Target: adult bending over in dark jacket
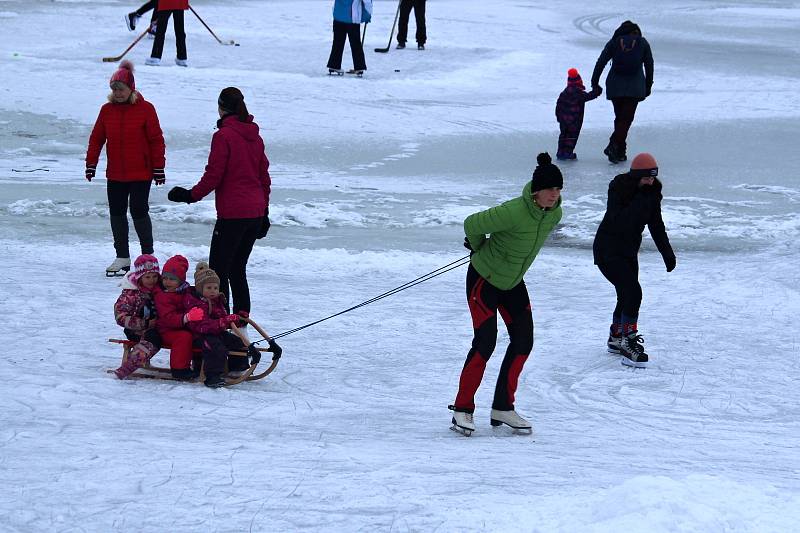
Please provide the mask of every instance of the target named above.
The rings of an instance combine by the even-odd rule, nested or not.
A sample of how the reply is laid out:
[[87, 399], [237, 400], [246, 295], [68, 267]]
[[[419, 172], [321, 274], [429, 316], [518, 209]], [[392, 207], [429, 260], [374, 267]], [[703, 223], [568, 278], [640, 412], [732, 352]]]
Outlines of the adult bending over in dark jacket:
[[637, 321], [642, 298], [642, 290], [638, 280], [638, 254], [645, 225], [648, 227], [669, 273], [676, 267], [676, 258], [669, 241], [661, 214], [662, 184], [656, 177], [658, 173], [657, 163], [653, 156], [644, 152], [633, 159], [630, 172], [616, 176], [609, 184], [607, 210], [598, 228], [593, 245], [594, 262], [603, 274], [615, 287], [617, 299], [607, 344], [609, 352], [623, 355], [622, 363], [630, 366], [645, 367], [649, 356], [644, 352], [643, 339], [638, 333]]
[[229, 303], [232, 292], [233, 312], [248, 317], [251, 308], [250, 295], [246, 275], [246, 266], [255, 241], [266, 236], [270, 226], [269, 216], [269, 201], [271, 182], [268, 170], [269, 164], [258, 126], [248, 112], [241, 90], [229, 86], [221, 92], [218, 101], [220, 118], [217, 123], [218, 131], [213, 135], [210, 154], [204, 174], [199, 182], [189, 190], [179, 187], [172, 188], [168, 196], [171, 201], [193, 203], [214, 191], [217, 216], [210, 247], [209, 263], [220, 279], [220, 288]]
[[592, 75], [591, 84], [593, 89], [600, 86], [599, 79], [606, 65], [610, 60], [612, 64], [606, 79], [606, 98], [612, 101], [615, 113], [614, 130], [604, 151], [612, 163], [626, 160], [627, 136], [633, 121], [638, 104], [651, 94], [653, 82], [654, 65], [650, 45], [642, 35], [638, 25], [630, 21], [624, 21], [606, 45], [598, 58]]

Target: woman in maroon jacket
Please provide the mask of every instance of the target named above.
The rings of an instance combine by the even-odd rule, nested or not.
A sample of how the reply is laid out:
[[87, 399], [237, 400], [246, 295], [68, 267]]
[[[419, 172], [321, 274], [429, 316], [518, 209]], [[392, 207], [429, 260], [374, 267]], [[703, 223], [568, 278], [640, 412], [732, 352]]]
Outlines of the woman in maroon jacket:
[[210, 247], [209, 263], [220, 279], [220, 288], [229, 303], [233, 298], [233, 312], [247, 317], [250, 310], [250, 297], [246, 274], [246, 266], [255, 241], [266, 236], [270, 226], [269, 216], [269, 200], [271, 183], [264, 143], [259, 133], [259, 128], [248, 111], [241, 91], [234, 87], [228, 87], [221, 92], [218, 99], [218, 109], [220, 118], [217, 123], [218, 131], [213, 135], [210, 154], [205, 172], [200, 181], [189, 190], [177, 186], [170, 190], [168, 197], [171, 201], [193, 203], [214, 191], [217, 216]]
[[130, 269], [130, 260], [127, 213], [129, 203], [131, 216], [140, 242], [142, 254], [153, 254], [153, 236], [148, 204], [151, 181], [159, 185], [164, 184], [165, 148], [163, 136], [154, 106], [145, 100], [136, 89], [132, 63], [123, 60], [118, 70], [111, 77], [110, 84], [112, 92], [108, 97], [109, 102], [103, 105], [90, 136], [86, 159], [85, 177], [90, 182], [95, 177], [96, 169], [102, 147], [106, 144], [107, 164], [107, 192], [116, 259], [106, 270], [106, 276], [122, 275]]

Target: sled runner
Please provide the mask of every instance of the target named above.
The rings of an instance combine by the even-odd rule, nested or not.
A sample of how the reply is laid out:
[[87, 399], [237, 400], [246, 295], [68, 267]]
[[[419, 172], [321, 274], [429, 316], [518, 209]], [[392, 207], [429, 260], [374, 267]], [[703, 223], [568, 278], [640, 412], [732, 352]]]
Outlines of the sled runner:
[[[232, 323], [231, 328], [247, 347], [246, 351], [229, 351], [228, 356], [243, 357], [248, 358], [249, 367], [241, 376], [225, 378], [226, 386], [235, 385], [245, 381], [253, 381], [262, 379], [274, 371], [282, 354], [282, 349], [272, 340], [269, 348], [257, 348], [237, 326]], [[187, 381], [173, 377], [170, 368], [151, 365], [149, 360], [144, 366], [136, 370], [129, 378], [155, 379], [173, 381]], [[126, 362], [132, 348], [138, 342], [125, 339], [112, 339], [107, 340], [109, 342], [123, 345], [122, 363]], [[273, 352], [272, 361], [268, 368], [259, 373], [255, 373], [263, 352]], [[267, 333], [256, 323], [247, 317], [242, 319], [250, 324], [263, 339], [270, 339]], [[200, 370], [197, 378], [188, 381], [192, 382], [202, 382], [204, 378], [203, 371]], [[193, 352], [199, 354], [201, 349], [194, 347]], [[169, 345], [164, 344], [161, 349], [169, 349]], [[114, 373], [114, 369], [108, 369], [107, 373]]]

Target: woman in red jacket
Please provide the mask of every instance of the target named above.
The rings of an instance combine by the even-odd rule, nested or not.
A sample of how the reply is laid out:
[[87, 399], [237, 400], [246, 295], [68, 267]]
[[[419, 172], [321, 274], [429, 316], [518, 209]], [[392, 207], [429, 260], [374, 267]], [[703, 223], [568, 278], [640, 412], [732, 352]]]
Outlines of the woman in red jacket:
[[266, 236], [270, 226], [268, 215], [271, 180], [268, 170], [269, 164], [258, 126], [248, 111], [241, 91], [234, 87], [228, 87], [221, 92], [218, 99], [218, 110], [220, 118], [217, 123], [218, 131], [213, 135], [210, 153], [205, 171], [200, 181], [189, 190], [177, 186], [170, 190], [168, 197], [170, 201], [194, 203], [214, 191], [217, 216], [210, 247], [209, 263], [220, 279], [220, 288], [229, 303], [233, 297], [233, 312], [247, 317], [250, 310], [250, 297], [246, 274], [246, 266], [255, 241]]
[[175, 63], [179, 66], [188, 67], [186, 44], [186, 36], [184, 28], [184, 11], [189, 9], [189, 0], [158, 0], [156, 11], [156, 32], [150, 58], [145, 61], [146, 65], [155, 66], [160, 65], [163, 49], [166, 31], [170, 16], [172, 16], [174, 27], [176, 43], [176, 58]]
[[96, 169], [102, 147], [106, 144], [107, 166], [107, 193], [116, 259], [106, 270], [106, 276], [122, 275], [130, 269], [130, 260], [127, 213], [129, 203], [131, 216], [140, 242], [142, 254], [153, 254], [153, 236], [148, 204], [151, 181], [159, 185], [164, 184], [165, 148], [163, 136], [154, 106], [145, 100], [136, 89], [132, 63], [123, 60], [118, 70], [111, 77], [110, 84], [112, 92], [108, 97], [109, 102], [103, 105], [90, 136], [86, 159], [85, 177], [90, 182], [95, 177]]

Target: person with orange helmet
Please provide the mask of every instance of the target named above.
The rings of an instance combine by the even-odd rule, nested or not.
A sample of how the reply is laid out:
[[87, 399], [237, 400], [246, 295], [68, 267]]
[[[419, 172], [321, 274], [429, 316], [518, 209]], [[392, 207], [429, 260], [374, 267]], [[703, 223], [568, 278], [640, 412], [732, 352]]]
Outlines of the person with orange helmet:
[[650, 359], [644, 349], [642, 336], [638, 334], [638, 318], [642, 297], [642, 290], [638, 280], [638, 253], [641, 245], [643, 229], [647, 226], [664, 261], [668, 273], [676, 267], [676, 258], [667, 235], [661, 212], [662, 184], [658, 179], [658, 164], [650, 153], [640, 153], [632, 160], [630, 171], [616, 176], [609, 184], [606, 212], [598, 228], [593, 245], [594, 262], [606, 279], [614, 285], [617, 298], [607, 343], [609, 352], [622, 355], [622, 364], [635, 367], [645, 367]]

